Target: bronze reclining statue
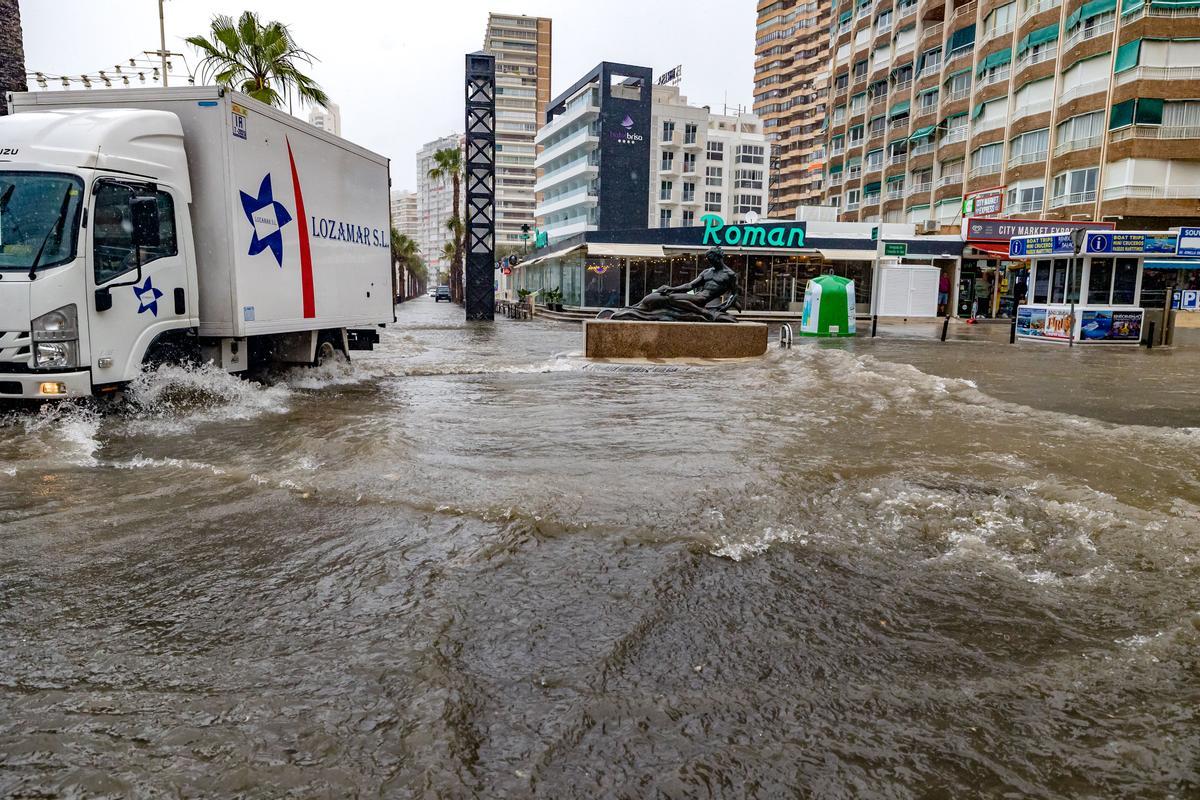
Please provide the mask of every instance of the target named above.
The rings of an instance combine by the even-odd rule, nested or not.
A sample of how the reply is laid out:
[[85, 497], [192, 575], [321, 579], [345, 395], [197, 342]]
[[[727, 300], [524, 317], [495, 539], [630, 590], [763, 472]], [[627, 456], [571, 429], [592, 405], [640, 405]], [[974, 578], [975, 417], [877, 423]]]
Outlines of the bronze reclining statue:
[[[694, 281], [678, 286], [662, 286], [646, 296], [636, 305], [615, 311], [607, 309], [598, 314], [599, 319], [653, 321], [705, 322], [737, 323], [737, 319], [727, 312], [737, 306], [737, 274], [723, 261], [723, 250], [714, 246], [706, 255], [708, 266]], [[729, 296], [722, 301], [724, 294]]]

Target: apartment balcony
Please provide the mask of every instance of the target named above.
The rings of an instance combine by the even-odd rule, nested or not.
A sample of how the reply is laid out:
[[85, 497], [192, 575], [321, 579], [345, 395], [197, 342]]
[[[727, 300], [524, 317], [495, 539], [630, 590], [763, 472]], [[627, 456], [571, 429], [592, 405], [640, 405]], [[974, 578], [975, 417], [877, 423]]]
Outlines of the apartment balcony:
[[[1050, 208], [1054, 209], [1072, 205], [1095, 202], [1097, 196], [1095, 190], [1061, 195], [1052, 198], [1050, 204]], [[1118, 190], [1124, 190], [1132, 187], [1118, 187]], [[1156, 187], [1145, 187], [1148, 188], [1158, 188]]]
[[706, 146], [705, 142], [697, 137], [693, 137], [690, 141], [685, 135], [683, 146], [686, 149], [702, 149]]
[[1050, 111], [1052, 107], [1052, 101], [1048, 99], [1042, 101], [1038, 101], [1017, 107], [1012, 111], [1011, 118], [1014, 120]]
[[1107, 77], [1086, 82], [1063, 91], [1059, 96], [1059, 104], [1063, 105], [1077, 98], [1100, 92], [1107, 91], [1109, 81]]
[[854, 212], [858, 211], [862, 204], [856, 202], [850, 203], [849, 201], [846, 205], [845, 210], [847, 212]]
[[590, 101], [580, 102], [555, 118], [551, 123], [544, 126], [534, 134], [534, 144], [543, 144], [547, 137], [561, 132], [564, 128], [581, 121], [599, 116], [599, 106]]
[[918, 5], [919, 4], [915, 3], [914, 4], [904, 8], [899, 9], [895, 16], [895, 22], [893, 23], [903, 21], [913, 16], [917, 13]]
[[1200, 66], [1155, 67], [1147, 66], [1141, 66], [1118, 73], [1114, 78], [1115, 85], [1122, 85], [1134, 81], [1143, 80], [1170, 81], [1200, 80]]
[[939, 148], [952, 144], [966, 141], [967, 137], [967, 126], [959, 126], [961, 127], [947, 129], [938, 143]]
[[943, 68], [968, 60], [972, 55], [974, 51], [974, 45], [962, 47], [950, 52], [945, 59], [943, 64]]
[[880, 107], [886, 106], [888, 94], [882, 94], [871, 99], [867, 108], [870, 110]]
[[909, 197], [924, 194], [928, 194], [931, 190], [933, 186], [932, 181], [925, 181], [927, 182], [917, 183], [910, 187], [908, 194]]
[[567, 181], [597, 178], [599, 171], [599, 159], [593, 155], [573, 161], [552, 171], [544, 173], [536, 182], [534, 186], [535, 192], [544, 192]]
[[566, 154], [573, 149], [590, 145], [594, 147], [600, 142], [598, 132], [591, 125], [580, 129], [575, 133], [548, 146], [539, 153], [535, 160], [535, 166], [540, 169], [545, 165]]
[[846, 174], [846, 181], [860, 179], [862, 175], [862, 170], [861, 166], [854, 166], [845, 170]]
[[940, 22], [926, 27], [922, 32], [920, 39], [924, 42], [928, 39], [936, 38], [940, 43], [944, 28], [944, 24]]
[[1058, 158], [1069, 153], [1094, 147], [1098, 147], [1101, 144], [1102, 138], [1099, 134], [1095, 136], [1072, 140], [1060, 143], [1054, 148], [1054, 157]]
[[1134, 140], [1177, 140], [1200, 139], [1200, 126], [1169, 126], [1136, 124], [1110, 132], [1110, 142], [1116, 142]]
[[1003, 128], [1007, 122], [1007, 118], [998, 118], [991, 120], [985, 120], [981, 119], [972, 125], [972, 135], [974, 136], [992, 130]]
[[889, 167], [890, 166], [904, 165], [907, 161], [908, 153], [900, 153], [898, 154], [894, 154], [890, 156], [887, 162]]
[[930, 63], [926, 63], [916, 75], [916, 80], [920, 80], [926, 77], [939, 74], [941, 70], [942, 64], [940, 60]]
[[576, 207], [591, 207], [596, 205], [598, 201], [598, 191], [588, 185], [562, 194], [545, 199], [536, 207], [536, 216], [541, 217], [547, 216]]
[[1200, 8], [1196, 7], [1184, 8], [1155, 8], [1149, 3], [1145, 3], [1141, 8], [1133, 12], [1126, 12], [1121, 15], [1123, 25], [1128, 25], [1138, 20], [1149, 17], [1158, 18], [1191, 18], [1200, 17]]
[[1009, 169], [1029, 164], [1045, 162], [1048, 152], [1045, 151], [1023, 154], [1010, 159], [1008, 163]]
[[[1019, 72], [1024, 69], [1031, 66], [1048, 61], [1054, 60], [1057, 56], [1058, 50], [1057, 44], [1045, 47], [1036, 53], [1032, 50], [1028, 50], [1016, 63], [1016, 70]], [[1196, 67], [1196, 71], [1200, 72], [1200, 67]]]
[[1000, 174], [1003, 168], [1001, 163], [997, 163], [992, 164], [980, 165], [972, 168], [968, 174], [968, 179], [973, 180], [977, 178], [995, 174]]
[[846, 149], [844, 144], [840, 146], [836, 146], [831, 149], [831, 155], [836, 156], [841, 155], [845, 153]]
[[1003, 82], [1007, 82], [1010, 74], [1010, 70], [1007, 66], [999, 70], [991, 71], [976, 83], [976, 88], [980, 89]]
[[1027, 20], [1045, 11], [1059, 7], [1061, 0], [1041, 0], [1041, 2], [1032, 4], [1020, 15], [1019, 23], [1023, 23]]
[[954, 9], [952, 18], [955, 22], [966, 21], [975, 16], [977, 6], [977, 2], [971, 2]]
[[843, 176], [841, 172], [831, 173], [829, 177], [829, 184], [831, 187], [836, 186], [840, 186], [843, 182]]
[[934, 150], [934, 144], [932, 140], [926, 140], [921, 144], [910, 147], [908, 154], [910, 158], [915, 158], [932, 153]]
[[961, 184], [963, 179], [962, 173], [955, 173], [957, 174], [946, 175], [939, 177], [936, 182], [936, 186], [940, 189], [949, 186]]
[[1115, 20], [1109, 20], [1105, 22], [1088, 28], [1086, 24], [1080, 24], [1076, 26], [1073, 33], [1066, 38], [1063, 44], [1064, 53], [1077, 44], [1103, 36], [1110, 35], [1115, 27]]
[[945, 95], [942, 100], [943, 105], [947, 105], [961, 100], [968, 99], [971, 95], [971, 89], [968, 85], [968, 87], [950, 92]]
[[906, 130], [909, 128], [910, 120], [906, 115], [892, 120], [889, 124], [889, 130]]
[[893, 188], [889, 188], [885, 195], [887, 200], [896, 200], [905, 198], [906, 192], [905, 188], [902, 184], [898, 186], [893, 186]]
[[938, 107], [936, 103], [919, 107], [915, 112], [915, 119], [919, 119], [934, 114], [937, 110]]
[[891, 55], [892, 59], [902, 56], [915, 51], [916, 47], [916, 42], [914, 41], [906, 44], [897, 46]]
[[1011, 215], [1022, 215], [1041, 212], [1043, 208], [1043, 200], [1037, 200], [1013, 204], [1007, 207], [1006, 214]]
[[833, 98], [837, 99], [848, 95], [849, 88], [848, 85], [838, 88], [836, 88], [833, 93]]
[[983, 44], [1004, 36], [1008, 36], [1013, 31], [1013, 25], [1011, 24], [997, 26], [992, 29], [985, 31], [983, 36], [977, 40], [977, 44]]
[[882, 171], [883, 163], [881, 160], [877, 162], [868, 162], [865, 166], [864, 171], [864, 175], [869, 175], [869, 174]]
[[898, 94], [907, 93], [911, 88], [913, 84], [913, 79], [909, 79], [897, 83], [893, 86], [890, 93], [893, 97]]
[[[1105, 189], [1103, 193], [1103, 200], [1132, 199], [1186, 199], [1193, 200], [1200, 195], [1200, 185], [1167, 186], [1149, 185], [1124, 185]], [[1074, 202], [1090, 202], [1095, 200], [1095, 193], [1091, 192], [1091, 200], [1073, 201]]]
[[863, 207], [877, 206], [880, 202], [880, 194], [876, 193], [877, 194], [863, 195]]

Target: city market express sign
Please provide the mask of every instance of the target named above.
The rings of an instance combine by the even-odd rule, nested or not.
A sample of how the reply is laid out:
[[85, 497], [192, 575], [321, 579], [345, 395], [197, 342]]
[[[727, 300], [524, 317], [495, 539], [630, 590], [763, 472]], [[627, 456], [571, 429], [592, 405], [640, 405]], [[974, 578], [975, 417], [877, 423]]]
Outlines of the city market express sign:
[[800, 248], [805, 246], [805, 227], [785, 223], [761, 225], [753, 224], [727, 225], [719, 215], [707, 214], [700, 219], [704, 226], [701, 244], [706, 246]]

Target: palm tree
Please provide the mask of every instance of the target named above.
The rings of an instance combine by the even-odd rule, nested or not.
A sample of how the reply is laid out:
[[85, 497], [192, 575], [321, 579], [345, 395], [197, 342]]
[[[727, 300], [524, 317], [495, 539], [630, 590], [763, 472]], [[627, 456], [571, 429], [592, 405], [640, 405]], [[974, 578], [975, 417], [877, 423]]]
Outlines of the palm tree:
[[419, 285], [414, 291], [418, 294], [424, 291], [423, 286], [427, 279], [427, 271], [419, 253], [419, 247], [413, 239], [392, 227], [391, 232], [391, 249], [393, 261], [398, 273], [397, 287], [400, 293], [400, 299], [408, 299], [412, 294], [408, 281], [410, 277]]
[[438, 150], [434, 155], [435, 166], [429, 170], [428, 176], [431, 180], [444, 181], [448, 179], [452, 182], [453, 198], [453, 214], [447, 225], [453, 235], [453, 253], [448, 256], [451, 262], [450, 283], [451, 296], [454, 302], [462, 302], [462, 259], [464, 247], [462, 219], [459, 215], [460, 207], [461, 178], [464, 170], [462, 151], [457, 147]]
[[202, 56], [200, 67], [205, 80], [212, 78], [217, 85], [232, 88], [275, 107], [282, 107], [290, 90], [295, 90], [302, 104], [328, 105], [329, 97], [314, 80], [301, 71], [300, 64], [312, 65], [316, 59], [307, 51], [297, 46], [287, 26], [277, 21], [262, 22], [255, 12], [245, 11], [236, 22], [228, 15], [214, 15], [210, 26], [211, 40], [203, 36], [193, 36], [186, 39]]
[[24, 61], [23, 44], [19, 4], [18, 0], [0, 0], [0, 116], [7, 114], [7, 104], [4, 98], [6, 92], [26, 91], [27, 87], [25, 80], [26, 70]]

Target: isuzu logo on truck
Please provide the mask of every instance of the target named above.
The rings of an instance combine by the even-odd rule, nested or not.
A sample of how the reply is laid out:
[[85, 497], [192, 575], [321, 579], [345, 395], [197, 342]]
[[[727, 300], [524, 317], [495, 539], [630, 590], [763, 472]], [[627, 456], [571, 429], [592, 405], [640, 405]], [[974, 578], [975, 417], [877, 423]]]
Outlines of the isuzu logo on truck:
[[17, 156], [19, 152], [19, 148], [0, 148], [0, 157], [9, 156]]

